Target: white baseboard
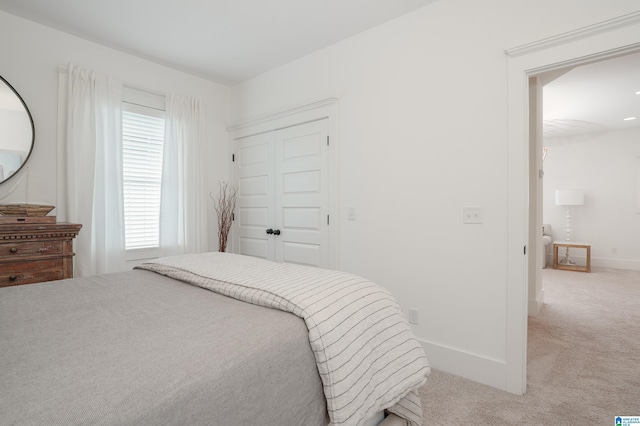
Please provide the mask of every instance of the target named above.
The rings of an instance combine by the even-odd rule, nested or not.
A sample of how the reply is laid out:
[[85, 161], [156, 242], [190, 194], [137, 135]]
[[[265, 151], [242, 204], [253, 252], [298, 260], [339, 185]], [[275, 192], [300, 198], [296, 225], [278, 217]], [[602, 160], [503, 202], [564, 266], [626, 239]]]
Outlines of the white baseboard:
[[537, 295], [535, 300], [533, 300], [529, 299], [528, 304], [528, 316], [532, 316], [534, 317], [538, 316], [542, 307], [544, 303], [544, 289], [541, 289], [539, 293]]
[[[591, 264], [592, 268], [595, 267], [617, 269], [640, 271], [640, 260], [628, 259], [604, 258], [599, 258], [591, 257]], [[586, 264], [586, 256], [574, 256], [572, 253], [571, 258], [577, 261], [578, 264], [582, 265]], [[553, 256], [551, 256], [549, 260], [547, 268], [553, 268]]]
[[434, 369], [455, 375], [506, 391], [507, 380], [506, 379], [507, 366], [505, 361], [492, 359], [456, 349], [418, 339], [423, 347], [427, 356], [430, 366]]
[[618, 269], [640, 271], [640, 260], [624, 259], [600, 258], [592, 258], [591, 265], [592, 267], [596, 267]]

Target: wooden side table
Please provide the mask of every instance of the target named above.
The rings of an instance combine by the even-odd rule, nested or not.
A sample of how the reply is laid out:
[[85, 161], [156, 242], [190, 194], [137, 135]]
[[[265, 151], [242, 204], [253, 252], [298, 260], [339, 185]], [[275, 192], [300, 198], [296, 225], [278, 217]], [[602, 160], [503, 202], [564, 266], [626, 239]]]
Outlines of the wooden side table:
[[[576, 271], [585, 272], [591, 272], [590, 245], [588, 244], [568, 242], [563, 242], [555, 241], [553, 247], [553, 268], [555, 269]], [[562, 247], [563, 248], [577, 248], [586, 250], [586, 266], [578, 265], [572, 265], [559, 263], [558, 258], [558, 249]]]

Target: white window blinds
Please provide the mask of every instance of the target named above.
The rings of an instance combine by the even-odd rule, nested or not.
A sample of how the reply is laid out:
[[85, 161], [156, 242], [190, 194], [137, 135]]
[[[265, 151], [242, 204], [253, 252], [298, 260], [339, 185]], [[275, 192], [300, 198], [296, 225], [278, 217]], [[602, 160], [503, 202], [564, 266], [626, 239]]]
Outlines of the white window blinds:
[[127, 250], [155, 248], [159, 247], [159, 220], [165, 119], [163, 111], [124, 102], [122, 122], [123, 130], [123, 184], [125, 235], [125, 246]]

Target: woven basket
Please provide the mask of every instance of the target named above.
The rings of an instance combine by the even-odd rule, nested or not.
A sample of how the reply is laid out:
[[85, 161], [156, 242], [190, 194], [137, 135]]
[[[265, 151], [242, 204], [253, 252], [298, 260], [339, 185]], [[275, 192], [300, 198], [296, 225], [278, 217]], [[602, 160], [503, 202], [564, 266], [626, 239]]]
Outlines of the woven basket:
[[55, 208], [55, 206], [47, 205], [25, 204], [9, 204], [5, 205], [0, 205], [0, 214], [4, 216], [46, 216], [49, 212]]

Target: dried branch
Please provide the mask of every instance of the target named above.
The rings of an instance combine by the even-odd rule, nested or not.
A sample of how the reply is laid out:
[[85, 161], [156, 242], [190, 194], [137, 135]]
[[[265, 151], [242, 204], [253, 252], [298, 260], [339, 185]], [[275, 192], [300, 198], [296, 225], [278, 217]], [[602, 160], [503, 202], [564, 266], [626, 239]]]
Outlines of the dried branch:
[[219, 252], [225, 252], [227, 245], [228, 237], [233, 221], [233, 214], [235, 209], [237, 194], [237, 187], [229, 185], [226, 181], [221, 181], [219, 184], [219, 198], [216, 200], [210, 193], [210, 196], [214, 202], [214, 206], [218, 217], [219, 239]]

